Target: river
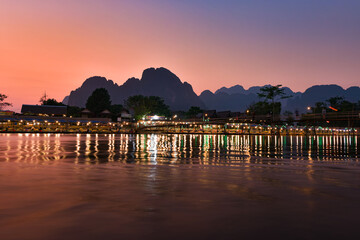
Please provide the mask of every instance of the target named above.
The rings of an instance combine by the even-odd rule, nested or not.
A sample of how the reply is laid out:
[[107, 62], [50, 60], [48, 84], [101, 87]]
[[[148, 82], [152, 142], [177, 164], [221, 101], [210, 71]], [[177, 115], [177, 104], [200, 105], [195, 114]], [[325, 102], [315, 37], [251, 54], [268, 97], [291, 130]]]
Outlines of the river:
[[266, 238], [289, 239], [353, 239], [358, 233], [357, 225], [360, 213], [360, 157], [359, 136], [297, 136], [201, 135], [181, 134], [177, 135], [93, 134], [0, 134], [0, 239], [241, 239], [262, 239]]

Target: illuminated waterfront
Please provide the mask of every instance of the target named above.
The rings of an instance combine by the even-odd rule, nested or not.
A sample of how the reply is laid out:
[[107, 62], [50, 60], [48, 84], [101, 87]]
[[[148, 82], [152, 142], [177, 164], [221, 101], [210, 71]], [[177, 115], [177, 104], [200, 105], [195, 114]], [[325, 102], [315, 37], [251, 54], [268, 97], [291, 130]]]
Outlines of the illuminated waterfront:
[[189, 120], [183, 121], [149, 121], [127, 122], [110, 122], [110, 119], [105, 120], [101, 119], [96, 120], [92, 119], [61, 118], [31, 117], [17, 116], [15, 117], [5, 117], [0, 118], [0, 132], [17, 133], [105, 133], [109, 134], [114, 133], [138, 133], [149, 134], [153, 133], [168, 134], [183, 134], [187, 133], [192, 134], [210, 134], [243, 135], [316, 135], [330, 136], [345, 135], [359, 136], [360, 132], [358, 127], [337, 127], [309, 125], [297, 126], [285, 124], [276, 124], [254, 123], [219, 121], [193, 121]]
[[360, 187], [359, 136], [279, 136], [255, 135], [160, 134], [5, 134], [0, 135], [0, 239], [96, 239], [100, 238], [119, 239], [138, 239], [142, 238], [171, 239], [195, 238], [200, 239], [223, 239], [256, 238], [261, 239], [269, 235], [285, 238], [313, 239], [322, 237], [343, 239], [353, 237], [357, 232], [352, 223], [356, 223], [359, 213]]

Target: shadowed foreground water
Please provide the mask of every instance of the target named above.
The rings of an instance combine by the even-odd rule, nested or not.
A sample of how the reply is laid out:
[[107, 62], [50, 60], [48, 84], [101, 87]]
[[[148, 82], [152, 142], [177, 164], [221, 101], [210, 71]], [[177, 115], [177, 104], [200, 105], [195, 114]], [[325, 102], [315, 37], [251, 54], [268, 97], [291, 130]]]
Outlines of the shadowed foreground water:
[[360, 212], [360, 196], [359, 137], [280, 137], [254, 136], [178, 135], [82, 135], [0, 134], [0, 239], [256, 239], [353, 239], [359, 235], [358, 228]]

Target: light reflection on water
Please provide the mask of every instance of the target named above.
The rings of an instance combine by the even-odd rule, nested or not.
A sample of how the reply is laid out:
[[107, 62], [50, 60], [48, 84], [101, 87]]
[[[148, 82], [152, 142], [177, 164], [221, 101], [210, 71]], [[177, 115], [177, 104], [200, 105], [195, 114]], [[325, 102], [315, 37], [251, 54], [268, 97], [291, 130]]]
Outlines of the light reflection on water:
[[97, 163], [118, 161], [123, 162], [155, 165], [160, 164], [190, 164], [213, 165], [230, 165], [234, 166], [245, 163], [280, 164], [282, 159], [327, 162], [344, 162], [348, 161], [358, 162], [360, 153], [358, 142], [360, 137], [352, 136], [280, 136], [250, 135], [208, 135], [178, 134], [174, 135], [148, 134], [137, 135], [133, 134], [79, 134], [73, 135], [51, 134], [0, 134], [0, 161], [24, 161], [36, 163], [49, 161], [62, 161], [78, 163]]
[[359, 230], [353, 225], [358, 221], [360, 196], [359, 137], [299, 137], [200, 135], [130, 135], [78, 134], [72, 135], [50, 134], [0, 134], [0, 239], [173, 239], [264, 239], [273, 235], [280, 239], [356, 239]]

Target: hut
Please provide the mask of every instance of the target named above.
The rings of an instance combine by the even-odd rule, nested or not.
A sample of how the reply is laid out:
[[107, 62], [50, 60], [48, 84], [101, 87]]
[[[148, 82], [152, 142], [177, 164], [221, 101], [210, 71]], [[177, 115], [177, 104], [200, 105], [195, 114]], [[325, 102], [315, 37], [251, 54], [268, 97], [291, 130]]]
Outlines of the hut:
[[81, 117], [84, 118], [88, 118], [92, 117], [93, 113], [89, 110], [87, 109], [85, 109], [81, 111]]
[[105, 110], [100, 113], [100, 117], [103, 118], [111, 118], [111, 114], [112, 115], [110, 111], [106, 109], [107, 110]]

